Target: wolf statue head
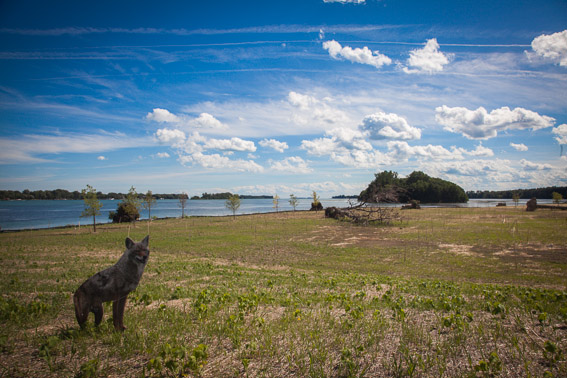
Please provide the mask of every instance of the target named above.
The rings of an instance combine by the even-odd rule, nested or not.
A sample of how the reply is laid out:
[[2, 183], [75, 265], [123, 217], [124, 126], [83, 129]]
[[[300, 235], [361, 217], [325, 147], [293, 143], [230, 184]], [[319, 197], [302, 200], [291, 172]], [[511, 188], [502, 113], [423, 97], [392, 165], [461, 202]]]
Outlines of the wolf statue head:
[[125, 242], [129, 259], [139, 264], [145, 265], [149, 257], [150, 252], [148, 247], [149, 241], [149, 234], [140, 242], [136, 243], [128, 237], [126, 238]]

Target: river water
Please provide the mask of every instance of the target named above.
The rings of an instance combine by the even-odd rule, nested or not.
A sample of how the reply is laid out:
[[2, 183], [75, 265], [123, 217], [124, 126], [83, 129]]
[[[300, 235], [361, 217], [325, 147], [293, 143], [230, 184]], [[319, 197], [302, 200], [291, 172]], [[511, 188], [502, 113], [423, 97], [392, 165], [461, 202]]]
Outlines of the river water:
[[[0, 224], [1, 230], [13, 230], [47, 228], [72, 225], [73, 226], [92, 224], [92, 217], [84, 218], [79, 217], [84, 209], [84, 202], [80, 200], [31, 200], [29, 201], [0, 201]], [[192, 216], [221, 216], [232, 215], [231, 211], [226, 208], [224, 200], [188, 200], [185, 209], [185, 215]], [[268, 213], [276, 211], [272, 199], [243, 199], [236, 214]], [[178, 200], [157, 200], [151, 211], [151, 216], [160, 218], [173, 217], [181, 217], [182, 211]], [[433, 204], [424, 206], [493, 207], [499, 202], [506, 202], [508, 206], [514, 206], [513, 200], [471, 200], [467, 203], [444, 205]], [[103, 207], [96, 219], [97, 223], [109, 223], [108, 215], [110, 211], [115, 211], [120, 201], [116, 200], [101, 200]], [[320, 199], [324, 207], [346, 207], [350, 204], [347, 199]], [[311, 206], [312, 199], [298, 199], [297, 210], [308, 210]], [[289, 199], [280, 198], [278, 211], [289, 211], [293, 209], [289, 203]], [[148, 210], [140, 209], [141, 219], [148, 219]], [[551, 203], [551, 200], [538, 200], [538, 203]], [[526, 200], [520, 200], [519, 206], [525, 206]], [[398, 204], [389, 206], [402, 206]]]

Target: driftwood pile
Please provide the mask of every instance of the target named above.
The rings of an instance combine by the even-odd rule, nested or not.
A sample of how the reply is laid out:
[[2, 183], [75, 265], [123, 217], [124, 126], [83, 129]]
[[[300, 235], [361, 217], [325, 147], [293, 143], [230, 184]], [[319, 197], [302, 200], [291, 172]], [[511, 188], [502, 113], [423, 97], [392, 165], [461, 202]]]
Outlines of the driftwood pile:
[[387, 207], [372, 205], [365, 203], [345, 208], [329, 207], [325, 209], [325, 217], [340, 220], [347, 220], [362, 225], [368, 225], [372, 223], [385, 224], [390, 224], [402, 220], [398, 209], [393, 207]]
[[415, 200], [411, 200], [409, 204], [404, 205], [400, 208], [403, 210], [414, 209], [421, 209], [420, 202], [420, 201]]
[[322, 206], [321, 202], [312, 202], [311, 205], [310, 211], [318, 211], [323, 210], [323, 206]]
[[526, 211], [530, 211], [528, 212], [534, 211], [538, 208], [537, 201], [537, 200], [535, 197], [531, 199], [526, 203]]

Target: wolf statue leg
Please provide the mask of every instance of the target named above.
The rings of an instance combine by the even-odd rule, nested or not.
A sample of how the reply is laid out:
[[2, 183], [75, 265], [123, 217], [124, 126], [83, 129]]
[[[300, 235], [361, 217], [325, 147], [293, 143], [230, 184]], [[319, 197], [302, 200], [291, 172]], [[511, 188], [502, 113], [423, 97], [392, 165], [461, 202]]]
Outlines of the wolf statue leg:
[[101, 323], [103, 316], [103, 305], [101, 301], [97, 301], [97, 302], [92, 304], [91, 309], [91, 310], [94, 314], [95, 318], [95, 325], [97, 326]]
[[125, 296], [113, 302], [113, 320], [114, 326], [117, 331], [124, 331], [126, 327], [123, 324], [123, 319], [126, 301], [127, 300], [127, 296]]

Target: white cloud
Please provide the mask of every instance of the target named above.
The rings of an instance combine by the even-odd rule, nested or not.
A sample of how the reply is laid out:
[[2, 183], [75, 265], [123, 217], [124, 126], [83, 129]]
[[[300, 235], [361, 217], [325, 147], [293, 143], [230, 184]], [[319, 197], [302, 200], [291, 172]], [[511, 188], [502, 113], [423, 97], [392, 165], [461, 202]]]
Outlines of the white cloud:
[[314, 140], [303, 140], [300, 147], [308, 152], [306, 153], [317, 156], [321, 156], [330, 155], [331, 153], [339, 148], [339, 146], [336, 140], [332, 138], [318, 138]]
[[266, 148], [270, 148], [273, 149], [278, 152], [283, 153], [284, 151], [285, 150], [289, 148], [288, 144], [285, 142], [281, 142], [274, 139], [263, 139], [263, 140], [259, 142], [259, 145]]
[[485, 108], [481, 107], [475, 110], [471, 110], [461, 107], [456, 107], [450, 108], [444, 105], [436, 108], [436, 121], [444, 126], [445, 130], [456, 133], [461, 133], [466, 137], [470, 139], [489, 139], [497, 136], [498, 131], [511, 130], [521, 130], [528, 129], [537, 130], [553, 126], [555, 119], [551, 117], [539, 115], [538, 113], [521, 108], [516, 108], [512, 110], [507, 107], [496, 109], [488, 113]]
[[214, 149], [226, 151], [242, 151], [255, 152], [256, 148], [253, 141], [246, 141], [236, 137], [234, 137], [230, 139], [210, 139], [205, 142], [204, 147], [206, 149]]
[[367, 116], [363, 119], [362, 123], [359, 127], [359, 129], [368, 134], [371, 139], [378, 140], [382, 139], [403, 140], [413, 140], [422, 138], [420, 129], [410, 126], [406, 120], [406, 119], [393, 113], [378, 112]]
[[212, 129], [227, 129], [228, 127], [218, 120], [215, 117], [208, 113], [201, 113], [197, 118], [193, 119], [188, 122], [189, 125], [197, 128]]
[[97, 159], [98, 160], [103, 161], [108, 159], [106, 157], [101, 155], [102, 156], [98, 156]]
[[204, 151], [203, 144], [207, 142], [208, 138], [200, 135], [199, 132], [192, 132], [187, 138], [184, 142], [178, 143], [173, 144], [172, 147], [176, 148], [183, 152], [191, 154]]
[[349, 128], [340, 127], [327, 131], [326, 135], [331, 137], [335, 141], [336, 141], [339, 147], [351, 150], [371, 150], [373, 149], [372, 145], [365, 140], [366, 135], [358, 130], [354, 130]]
[[181, 118], [173, 114], [166, 109], [156, 108], [154, 108], [152, 112], [150, 112], [146, 115], [146, 119], [157, 122], [162, 123], [177, 123], [181, 122]]
[[172, 129], [165, 128], [161, 129], [158, 129], [155, 135], [156, 139], [161, 143], [166, 144], [170, 144], [172, 145], [184, 142], [186, 138], [186, 134], [182, 131], [177, 129]]
[[308, 110], [316, 105], [320, 104], [320, 101], [313, 97], [307, 95], [303, 95], [293, 91], [288, 92], [288, 102], [302, 110]]
[[274, 171], [281, 172], [286, 172], [298, 174], [307, 174], [313, 172], [313, 169], [309, 167], [305, 161], [300, 157], [295, 156], [293, 157], [288, 157], [281, 161], [272, 161], [271, 164], [270, 169]]
[[50, 161], [40, 155], [71, 153], [98, 153], [108, 151], [113, 151], [133, 147], [148, 146], [152, 144], [151, 138], [136, 138], [128, 136], [122, 133], [118, 132], [114, 133], [88, 134], [71, 133], [50, 135], [28, 134], [18, 138], [12, 138], [0, 137], [0, 164], [17, 163], [42, 163]]
[[165, 152], [161, 152], [154, 155], [154, 156], [158, 158], [168, 158], [170, 157], [169, 153]]
[[436, 39], [435, 38], [427, 40], [425, 47], [422, 49], [417, 49], [410, 51], [410, 58], [408, 58], [407, 63], [408, 67], [403, 68], [404, 72], [409, 73], [421, 73], [425, 72], [430, 74], [443, 71], [443, 67], [448, 64], [450, 60], [448, 56], [439, 51], [439, 45]]
[[356, 150], [346, 151], [332, 152], [330, 157], [334, 161], [344, 165], [360, 169], [379, 169], [380, 167], [392, 165], [393, 161], [391, 157], [379, 151], [374, 150], [370, 151]]
[[386, 165], [391, 163], [391, 159], [382, 152], [373, 150], [373, 146], [364, 139], [364, 134], [358, 130], [343, 128], [337, 128], [326, 132], [325, 137], [312, 140], [303, 140], [301, 144], [301, 148], [307, 151], [308, 154], [316, 156], [329, 156], [331, 160], [346, 166], [350, 166], [358, 168], [371, 169], [376, 169], [381, 166]]
[[535, 38], [531, 44], [533, 50], [538, 55], [562, 66], [567, 67], [567, 30], [549, 35], [542, 35]]
[[549, 164], [534, 163], [524, 159], [523, 158], [520, 162], [520, 163], [525, 170], [532, 171], [536, 171], [549, 170], [554, 169], [552, 168], [554, 167]]
[[375, 169], [385, 165], [392, 165], [405, 162], [411, 159], [424, 160], [465, 160], [465, 155], [476, 157], [494, 157], [494, 152], [490, 149], [479, 144], [472, 150], [454, 147], [448, 149], [440, 145], [411, 146], [405, 141], [398, 141], [392, 140], [387, 143], [387, 153], [375, 150], [373, 146], [364, 139], [368, 134], [360, 131], [346, 128], [337, 128], [326, 132], [325, 137], [309, 140], [303, 140], [301, 146], [308, 154], [321, 157], [329, 156], [331, 160], [347, 166]]
[[567, 124], [562, 124], [552, 129], [552, 133], [557, 135], [558, 136], [554, 139], [560, 144], [567, 144]]
[[483, 190], [489, 188], [496, 190], [507, 190], [520, 187], [538, 187], [551, 186], [566, 182], [565, 175], [565, 167], [554, 167], [548, 164], [531, 163], [524, 160], [518, 162], [495, 158], [497, 159], [478, 159], [458, 161], [433, 161], [421, 163], [419, 169], [433, 176], [450, 180], [460, 185], [466, 190]]
[[288, 102], [295, 107], [296, 111], [292, 115], [292, 121], [299, 125], [311, 126], [315, 123], [325, 127], [329, 125], [349, 123], [349, 120], [345, 113], [329, 105], [328, 102], [333, 101], [327, 97], [322, 101], [312, 96], [290, 91], [287, 97]]
[[490, 157], [494, 156], [494, 151], [489, 148], [482, 146], [482, 144], [479, 144], [473, 151], [462, 150], [463, 154], [464, 154], [477, 157]]
[[244, 160], [242, 159], [232, 160], [227, 157], [216, 154], [205, 155], [205, 154], [198, 152], [191, 155], [180, 155], [178, 160], [184, 165], [191, 164], [196, 164], [204, 168], [211, 169], [216, 169], [230, 171], [260, 173], [264, 171], [263, 167], [251, 160]]
[[510, 146], [513, 148], [517, 151], [520, 151], [525, 152], [523, 151], [528, 151], [528, 147], [525, 144], [521, 143], [519, 144], [513, 143], [511, 141]]
[[166, 109], [158, 108], [154, 108], [152, 112], [149, 112], [146, 116], [146, 120], [162, 123], [166, 123], [174, 125], [177, 128], [185, 129], [190, 128], [217, 130], [226, 130], [228, 127], [210, 114], [205, 112], [201, 113], [197, 118], [192, 118], [187, 115], [177, 115], [172, 113]]
[[335, 128], [325, 133], [325, 137], [312, 140], [303, 140], [300, 147], [305, 150], [311, 155], [320, 156], [330, 155], [339, 153], [340, 154], [346, 153], [351, 150], [355, 150], [368, 151], [373, 149], [372, 145], [364, 139], [364, 134], [359, 131], [346, 128]]
[[493, 176], [498, 172], [504, 172], [509, 173], [512, 164], [510, 161], [497, 159], [493, 160], [474, 159], [474, 160], [459, 161], [447, 162], [447, 161], [431, 163], [427, 165], [429, 171], [433, 172], [435, 175], [440, 176], [447, 174], [459, 176], [469, 176], [483, 178], [489, 176]]
[[[156, 139], [161, 142], [168, 144], [175, 149], [178, 156], [178, 161], [183, 165], [197, 165], [209, 169], [220, 169], [236, 171], [244, 171], [256, 173], [263, 172], [263, 167], [251, 160], [235, 159], [228, 158], [236, 152], [247, 152], [251, 153], [257, 151], [254, 142], [235, 137], [228, 139], [219, 139], [209, 138], [196, 131], [187, 136], [180, 129], [159, 129], [156, 133]], [[223, 155], [217, 154], [204, 154], [204, 150], [218, 150], [223, 151]], [[155, 156], [162, 158], [170, 156], [166, 153], [159, 153]]]
[[373, 66], [376, 68], [380, 68], [384, 65], [390, 65], [393, 61], [385, 55], [381, 54], [377, 51], [373, 51], [365, 46], [362, 48], [352, 48], [348, 46], [342, 47], [340, 43], [334, 40], [323, 42], [323, 48], [328, 51], [330, 56], [334, 59], [344, 59], [354, 63], [364, 64]]
[[442, 146], [429, 144], [425, 146], [410, 146], [407, 142], [401, 141], [391, 141], [387, 143], [389, 153], [387, 154], [398, 161], [403, 161], [413, 157], [416, 157], [437, 160], [446, 160], [463, 159], [462, 150], [455, 149], [451, 152]]

